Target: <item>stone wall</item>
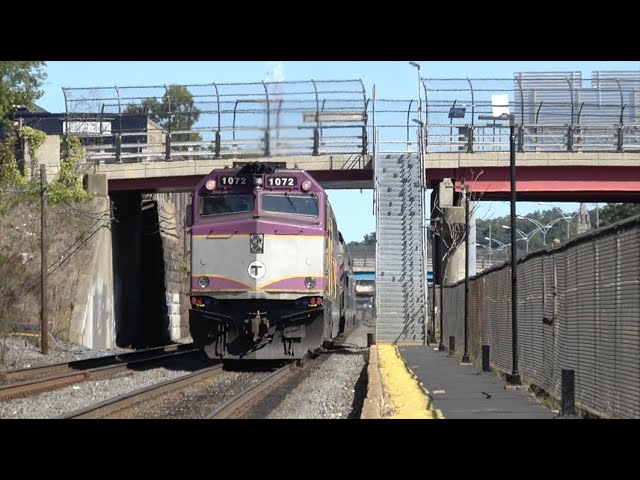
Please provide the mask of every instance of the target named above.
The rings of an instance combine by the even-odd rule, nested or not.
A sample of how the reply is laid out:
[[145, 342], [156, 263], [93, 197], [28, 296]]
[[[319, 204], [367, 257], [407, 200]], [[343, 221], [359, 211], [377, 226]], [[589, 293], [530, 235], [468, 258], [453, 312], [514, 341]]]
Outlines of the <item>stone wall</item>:
[[184, 228], [180, 221], [182, 216], [177, 213], [174, 204], [166, 201], [158, 200], [158, 215], [163, 248], [167, 310], [169, 315], [170, 338], [175, 341], [189, 336], [188, 314], [189, 304], [189, 285], [188, 281], [189, 275], [189, 258], [185, 255]]

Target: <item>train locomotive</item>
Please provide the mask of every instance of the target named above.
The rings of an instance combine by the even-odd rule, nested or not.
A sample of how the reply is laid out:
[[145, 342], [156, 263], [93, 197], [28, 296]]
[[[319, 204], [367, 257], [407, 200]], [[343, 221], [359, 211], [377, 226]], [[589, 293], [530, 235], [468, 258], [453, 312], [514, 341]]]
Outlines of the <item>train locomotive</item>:
[[190, 333], [195, 343], [202, 345], [209, 358], [265, 360], [300, 359], [310, 352], [315, 352], [355, 323], [355, 283], [352, 264], [325, 191], [307, 172], [299, 169], [281, 169], [262, 163], [250, 163], [240, 167], [213, 170], [197, 184], [192, 194], [191, 217], [191, 307], [189, 311]]

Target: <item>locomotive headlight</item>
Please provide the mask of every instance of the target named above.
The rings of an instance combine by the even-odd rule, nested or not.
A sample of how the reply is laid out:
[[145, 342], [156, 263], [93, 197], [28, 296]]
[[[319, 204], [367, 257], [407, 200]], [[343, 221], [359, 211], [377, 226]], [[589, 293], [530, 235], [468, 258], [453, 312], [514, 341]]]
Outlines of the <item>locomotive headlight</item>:
[[309, 191], [311, 187], [311, 182], [307, 180], [302, 183], [301, 187], [303, 191]]
[[198, 278], [198, 283], [201, 288], [205, 288], [209, 285], [209, 281], [208, 277], [202, 276]]
[[256, 254], [263, 253], [264, 245], [264, 241], [263, 234], [250, 234], [250, 252]]
[[306, 277], [304, 283], [305, 281], [305, 286], [309, 289], [315, 288], [316, 282], [315, 278], [311, 277]]

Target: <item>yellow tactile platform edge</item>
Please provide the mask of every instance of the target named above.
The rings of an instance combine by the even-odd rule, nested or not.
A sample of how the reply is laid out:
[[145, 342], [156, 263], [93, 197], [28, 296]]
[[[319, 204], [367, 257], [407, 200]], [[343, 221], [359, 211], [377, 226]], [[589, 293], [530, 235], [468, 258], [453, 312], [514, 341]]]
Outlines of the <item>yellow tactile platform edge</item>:
[[[400, 354], [396, 345], [381, 344], [376, 346], [376, 355], [374, 355], [373, 348], [370, 357], [374, 357], [380, 373], [382, 388], [386, 394], [386, 401], [391, 404], [385, 407], [381, 404], [385, 400], [380, 401], [380, 418], [405, 419], [440, 419], [444, 418], [441, 411], [435, 408], [431, 396], [426, 388], [406, 365]], [[369, 371], [369, 377], [370, 383], [372, 378]], [[385, 396], [381, 394], [381, 400]], [[362, 418], [377, 418], [375, 417], [366, 417]]]

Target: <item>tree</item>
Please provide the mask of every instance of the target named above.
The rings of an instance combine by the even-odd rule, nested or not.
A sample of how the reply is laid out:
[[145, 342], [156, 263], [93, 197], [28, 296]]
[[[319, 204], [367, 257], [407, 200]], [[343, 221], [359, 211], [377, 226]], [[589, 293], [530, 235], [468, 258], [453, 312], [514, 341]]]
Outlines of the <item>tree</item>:
[[46, 78], [46, 74], [43, 69], [45, 63], [37, 61], [0, 61], [0, 121], [6, 122], [7, 116], [15, 113], [18, 106], [33, 107], [33, 102], [42, 96], [43, 92], [40, 88], [43, 82]]
[[600, 209], [600, 226], [606, 225], [640, 214], [640, 204], [622, 203], [608, 203], [606, 206]]
[[374, 245], [376, 242], [376, 232], [373, 232], [369, 234], [365, 234], [364, 239], [362, 243], [364, 245]]
[[[146, 98], [139, 104], [129, 104], [125, 110], [124, 114], [147, 114], [155, 122], [165, 129], [173, 131], [182, 130], [190, 130], [194, 124], [198, 121], [200, 115], [200, 111], [194, 104], [193, 96], [186, 87], [177, 85], [169, 85], [166, 90], [160, 101], [155, 98]], [[199, 133], [196, 132], [181, 136], [180, 141], [201, 141], [201, 137]]]

